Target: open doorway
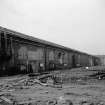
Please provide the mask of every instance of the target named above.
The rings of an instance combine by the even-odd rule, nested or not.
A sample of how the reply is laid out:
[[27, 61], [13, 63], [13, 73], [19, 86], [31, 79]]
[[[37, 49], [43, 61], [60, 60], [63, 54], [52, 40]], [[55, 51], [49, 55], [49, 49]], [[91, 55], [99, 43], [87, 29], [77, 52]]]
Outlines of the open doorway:
[[72, 55], [72, 67], [76, 67], [76, 60], [75, 55]]

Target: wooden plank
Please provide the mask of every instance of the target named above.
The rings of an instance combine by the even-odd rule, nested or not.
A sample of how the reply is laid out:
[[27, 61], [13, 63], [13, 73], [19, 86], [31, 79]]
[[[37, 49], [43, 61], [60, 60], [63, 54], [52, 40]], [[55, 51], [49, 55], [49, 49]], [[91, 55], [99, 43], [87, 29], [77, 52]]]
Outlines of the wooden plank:
[[9, 99], [3, 96], [1, 96], [0, 99], [4, 101], [9, 104], [13, 104], [13, 102]]

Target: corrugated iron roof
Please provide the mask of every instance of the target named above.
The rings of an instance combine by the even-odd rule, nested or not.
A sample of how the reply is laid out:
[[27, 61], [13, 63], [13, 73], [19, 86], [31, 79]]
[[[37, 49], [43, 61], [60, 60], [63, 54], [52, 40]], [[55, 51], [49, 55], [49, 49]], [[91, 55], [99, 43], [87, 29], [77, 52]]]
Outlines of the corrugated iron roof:
[[34, 36], [29, 36], [22, 33], [17, 32], [10, 29], [5, 28], [0, 26], [0, 30], [3, 30], [14, 35], [22, 38], [25, 39], [36, 42], [46, 45], [47, 45], [60, 48], [66, 50], [67, 50], [78, 53], [83, 54], [90, 56], [94, 56], [80, 51], [69, 48], [61, 45], [57, 44], [47, 41], [37, 38], [33, 37]]

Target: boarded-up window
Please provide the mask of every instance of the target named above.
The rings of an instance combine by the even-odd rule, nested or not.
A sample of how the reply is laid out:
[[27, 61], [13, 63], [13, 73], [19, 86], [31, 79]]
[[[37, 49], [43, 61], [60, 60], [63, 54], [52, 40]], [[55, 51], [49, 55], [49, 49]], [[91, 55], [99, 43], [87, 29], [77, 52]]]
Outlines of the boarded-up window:
[[68, 54], [66, 52], [64, 55], [64, 63], [66, 63], [67, 65], [68, 61]]
[[42, 60], [43, 58], [43, 50], [38, 48], [37, 50], [33, 51], [28, 51], [28, 60]]
[[54, 51], [50, 51], [49, 54], [49, 60], [54, 60]]
[[24, 60], [27, 59], [27, 48], [25, 47], [21, 47], [18, 51], [18, 59]]

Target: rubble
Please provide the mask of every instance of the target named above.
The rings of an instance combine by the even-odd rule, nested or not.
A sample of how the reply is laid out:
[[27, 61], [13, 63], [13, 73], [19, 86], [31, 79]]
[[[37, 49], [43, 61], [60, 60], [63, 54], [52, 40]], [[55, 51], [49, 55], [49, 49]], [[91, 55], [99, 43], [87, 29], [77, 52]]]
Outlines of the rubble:
[[[22, 102], [21, 102], [17, 104], [16, 101], [17, 100], [12, 101], [6, 97], [5, 97], [7, 93], [9, 93], [17, 91], [17, 90], [30, 89], [36, 85], [37, 84], [38, 84], [45, 87], [62, 88], [61, 87], [61, 85], [55, 84], [55, 80], [51, 77], [53, 76], [51, 75], [47, 74], [49, 75], [37, 76], [39, 77], [33, 76], [29, 77], [31, 76], [26, 76], [25, 78], [17, 79], [14, 80], [14, 79], [4, 83], [0, 84], [0, 102], [4, 104], [2, 105], [4, 105], [5, 102], [7, 104], [5, 105], [9, 104], [7, 105], [13, 105], [15, 101], [15, 103], [16, 105], [20, 104], [18, 105], [23, 105], [24, 102], [25, 105], [25, 103], [28, 104], [30, 103], [30, 104], [31, 105], [31, 103], [32, 103], [36, 100], [33, 101], [33, 100], [24, 101], [22, 104]], [[46, 79], [46, 82], [44, 83], [40, 80], [42, 79]], [[49, 104], [52, 102], [48, 101], [47, 104], [49, 103]]]
[[[4, 91], [2, 90], [6, 91], [5, 90], [9, 91], [13, 91], [18, 88], [21, 89], [26, 87], [27, 86], [32, 86], [36, 84], [40, 84], [40, 85], [44, 86], [57, 87], [55, 88], [60, 87], [62, 87], [61, 84], [54, 84], [56, 83], [55, 80], [57, 79], [53, 78], [52, 79], [52, 75], [43, 75], [45, 76], [37, 77], [29, 77], [23, 78], [19, 80], [16, 81], [18, 82], [14, 82], [14, 80], [5, 84], [0, 85], [0, 91]], [[47, 80], [43, 83], [42, 79], [43, 81], [45, 79]]]
[[98, 72], [91, 75], [89, 77], [101, 80], [104, 79], [105, 79], [105, 71], [98, 71]]
[[[5, 79], [4, 82], [2, 78], [1, 82], [2, 81], [0, 84], [0, 105], [78, 105], [104, 105], [105, 102], [103, 101], [105, 98], [103, 98], [105, 89], [104, 86], [105, 84], [102, 85], [101, 89], [96, 85], [98, 84], [94, 84], [94, 89], [93, 89], [93, 85], [88, 83], [88, 81], [92, 78], [92, 74], [90, 77], [81, 75], [81, 76], [75, 75], [69, 73], [65, 74], [60, 72], [55, 73], [53, 72], [54, 73], [36, 74], [31, 74], [17, 77], [18, 78], [15, 78]], [[95, 87], [98, 91], [102, 91], [100, 96], [97, 91], [95, 91]], [[103, 75], [103, 73], [98, 73], [95, 75]], [[97, 101], [94, 101], [93, 97], [94, 99], [95, 97]], [[101, 81], [100, 80], [96, 78], [97, 81]], [[65, 82], [66, 80], [68, 83], [67, 85]], [[93, 92], [94, 91], [98, 93], [96, 94]], [[93, 93], [93, 95], [92, 96], [92, 91]], [[78, 73], [80, 75], [81, 73], [80, 71], [80, 74]], [[92, 88], [89, 88], [90, 87]], [[98, 90], [99, 89], [101, 90]], [[91, 99], [88, 99], [89, 98]], [[94, 97], [93, 96], [94, 95]]]
[[0, 100], [3, 100], [0, 102], [4, 103], [3, 102], [9, 105], [13, 105], [13, 102], [9, 99], [3, 96], [2, 97], [1, 95]]

